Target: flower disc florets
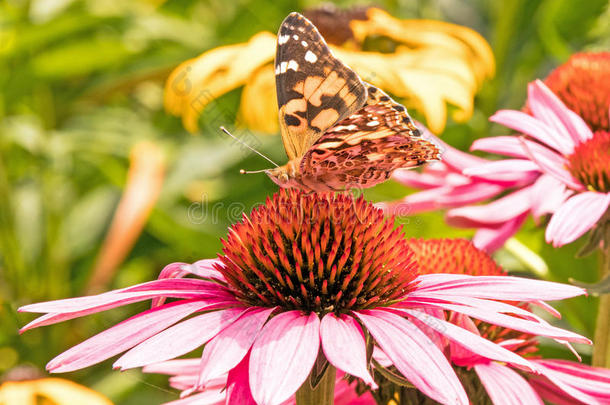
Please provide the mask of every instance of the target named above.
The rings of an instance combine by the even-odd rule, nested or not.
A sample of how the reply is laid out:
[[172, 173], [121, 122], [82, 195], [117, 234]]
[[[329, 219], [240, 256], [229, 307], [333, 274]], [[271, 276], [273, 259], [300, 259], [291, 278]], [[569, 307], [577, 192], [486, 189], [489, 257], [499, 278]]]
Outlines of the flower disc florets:
[[573, 153], [568, 157], [569, 165], [569, 169], [573, 176], [591, 191], [596, 191], [605, 193], [610, 192], [610, 132], [600, 130], [595, 132], [592, 138], [576, 146]]
[[383, 212], [361, 198], [355, 199], [349, 195], [321, 194], [305, 194], [291, 189], [277, 193], [240, 222], [231, 227], [220, 258], [223, 264], [219, 268], [238, 299], [250, 305], [265, 306], [279, 306], [286, 310], [297, 309], [321, 313], [330, 312], [341, 313], [353, 310], [389, 305], [407, 294], [412, 288], [417, 273], [413, 255], [400, 228], [395, 228], [393, 218], [384, 217]]

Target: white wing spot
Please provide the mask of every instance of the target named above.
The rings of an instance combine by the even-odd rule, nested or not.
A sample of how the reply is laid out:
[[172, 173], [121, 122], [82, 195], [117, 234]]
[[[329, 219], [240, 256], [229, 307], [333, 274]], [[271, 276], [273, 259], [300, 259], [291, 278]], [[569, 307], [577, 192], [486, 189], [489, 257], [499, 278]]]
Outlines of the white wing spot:
[[290, 36], [288, 35], [280, 35], [278, 39], [278, 44], [280, 44], [280, 45], [284, 44], [289, 40]]
[[308, 50], [305, 55], [305, 60], [311, 63], [315, 63], [316, 62], [318, 58], [317, 57], [312, 51]]
[[309, 44], [305, 41], [301, 41], [301, 45], [304, 47], [307, 47], [308, 45]]
[[379, 122], [375, 120], [368, 122], [366, 125], [370, 127], [376, 126], [379, 125]]
[[284, 73], [286, 72], [288, 63], [285, 61], [284, 61], [280, 63], [280, 72], [278, 73]]
[[298, 35], [294, 34], [296, 35], [293, 35], [292, 37], [295, 41], [299, 39]]
[[293, 69], [291, 70], [297, 71], [299, 67], [298, 63], [294, 60], [290, 60], [287, 65], [287, 66], [286, 70]]

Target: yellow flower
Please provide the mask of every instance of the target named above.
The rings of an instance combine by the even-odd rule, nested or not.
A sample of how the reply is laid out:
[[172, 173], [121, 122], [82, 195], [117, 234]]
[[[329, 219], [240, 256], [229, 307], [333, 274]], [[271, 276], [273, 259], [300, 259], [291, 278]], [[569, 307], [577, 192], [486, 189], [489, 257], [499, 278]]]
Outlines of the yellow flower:
[[[399, 20], [378, 8], [348, 10], [324, 9], [313, 10], [306, 14], [318, 28], [338, 58], [354, 69], [363, 79], [402, 99], [406, 106], [417, 110], [424, 115], [428, 126], [434, 133], [442, 133], [447, 117], [447, 103], [455, 107], [453, 118], [457, 121], [465, 121], [472, 116], [473, 100], [483, 81], [494, 74], [495, 66], [492, 51], [483, 37], [469, 28], [441, 21], [425, 20]], [[192, 133], [198, 130], [198, 119], [204, 108], [221, 95], [238, 87], [243, 87], [238, 119], [240, 124], [257, 131], [271, 133], [278, 131], [275, 83], [272, 66], [276, 43], [275, 36], [267, 32], [261, 32], [252, 37], [248, 42], [214, 49], [183, 63], [175, 69], [167, 80], [165, 92], [165, 104], [167, 111], [182, 118], [185, 128]]]
[[111, 401], [102, 395], [88, 388], [68, 380], [57, 378], [43, 378], [39, 379], [22, 381], [8, 381], [0, 385], [0, 405], [36, 405], [42, 403], [52, 405], [71, 405], [76, 404], [99, 405], [112, 405]]

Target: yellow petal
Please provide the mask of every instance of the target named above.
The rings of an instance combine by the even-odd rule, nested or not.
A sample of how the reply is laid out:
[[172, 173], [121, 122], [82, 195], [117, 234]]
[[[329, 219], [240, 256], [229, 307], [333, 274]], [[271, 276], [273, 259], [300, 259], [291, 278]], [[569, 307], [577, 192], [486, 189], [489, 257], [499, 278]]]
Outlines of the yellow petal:
[[35, 380], [5, 382], [0, 387], [0, 405], [37, 405], [37, 399], [41, 397], [49, 401], [54, 405], [71, 405], [76, 404], [99, 405], [112, 405], [111, 401], [102, 395], [88, 388], [65, 379], [53, 378], [46, 378]]
[[258, 69], [252, 76], [245, 86], [242, 93], [238, 118], [239, 123], [255, 131], [267, 133], [277, 133], [279, 129], [278, 118], [278, 111], [273, 64], [268, 64]]
[[205, 107], [210, 101], [235, 88], [242, 86], [259, 67], [273, 60], [275, 49], [275, 36], [267, 32], [262, 32], [255, 35], [246, 43], [217, 48], [204, 53], [198, 57], [183, 63], [174, 70], [166, 82], [165, 91], [165, 106], [167, 111], [175, 115], [182, 116], [183, 124], [188, 131], [195, 132], [199, 129], [197, 120]]
[[162, 149], [153, 142], [140, 142], [133, 147], [130, 158], [130, 166], [124, 191], [114, 215], [109, 229], [99, 254], [88, 288], [93, 291], [102, 290], [112, 278], [117, 268], [130, 251], [141, 232], [157, 200], [163, 183], [165, 167], [165, 158]]

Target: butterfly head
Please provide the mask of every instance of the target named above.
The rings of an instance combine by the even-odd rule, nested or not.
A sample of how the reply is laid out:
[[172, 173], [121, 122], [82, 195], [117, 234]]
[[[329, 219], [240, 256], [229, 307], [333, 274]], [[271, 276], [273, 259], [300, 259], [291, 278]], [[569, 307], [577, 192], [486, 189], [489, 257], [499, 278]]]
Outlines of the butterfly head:
[[295, 180], [290, 174], [286, 166], [281, 167], [274, 168], [270, 169], [264, 171], [274, 183], [281, 187], [289, 188], [294, 186], [290, 184]]

